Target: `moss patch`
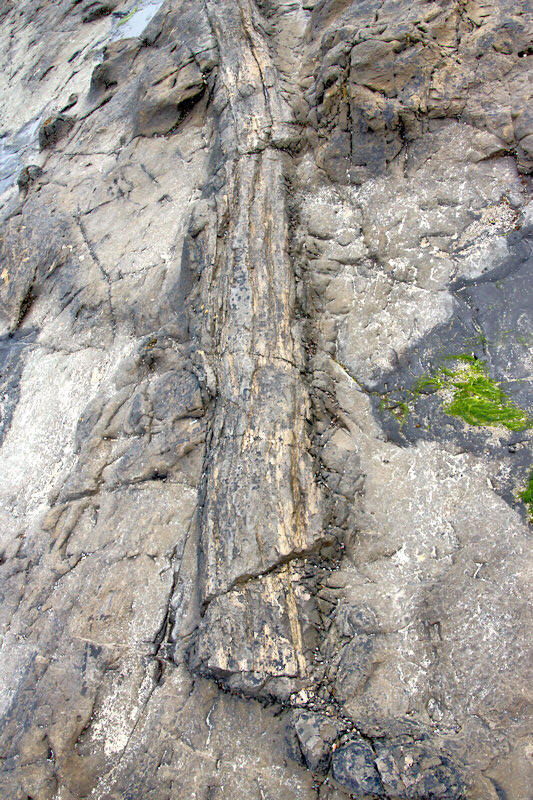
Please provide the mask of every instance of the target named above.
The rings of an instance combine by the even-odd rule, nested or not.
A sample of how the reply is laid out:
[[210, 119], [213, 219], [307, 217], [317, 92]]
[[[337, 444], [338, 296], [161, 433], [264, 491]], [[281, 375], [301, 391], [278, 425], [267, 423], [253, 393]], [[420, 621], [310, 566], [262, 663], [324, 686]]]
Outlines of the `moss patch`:
[[413, 391], [414, 396], [433, 391], [444, 391], [447, 396], [443, 403], [444, 410], [447, 414], [461, 418], [470, 425], [479, 426], [503, 426], [516, 432], [531, 427], [532, 420], [528, 413], [516, 405], [494, 380], [490, 378], [485, 363], [472, 356], [461, 354], [447, 357], [450, 367], [444, 366], [429, 375], [423, 376], [416, 385]]
[[518, 496], [523, 503], [527, 506], [528, 510], [529, 519], [532, 524], [533, 522], [533, 470], [531, 470], [529, 477], [528, 483], [523, 491], [519, 492]]

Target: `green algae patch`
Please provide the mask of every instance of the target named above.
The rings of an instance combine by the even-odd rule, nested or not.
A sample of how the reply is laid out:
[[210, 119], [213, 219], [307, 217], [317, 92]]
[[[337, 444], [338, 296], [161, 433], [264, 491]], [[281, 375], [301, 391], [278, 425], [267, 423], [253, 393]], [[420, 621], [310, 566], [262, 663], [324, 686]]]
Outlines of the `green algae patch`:
[[490, 378], [485, 363], [469, 355], [462, 354], [447, 357], [450, 367], [444, 366], [429, 375], [423, 376], [416, 385], [413, 391], [413, 396], [436, 391], [443, 391], [447, 396], [443, 403], [443, 409], [447, 414], [462, 418], [467, 424], [475, 426], [503, 426], [512, 431], [518, 431], [531, 427], [532, 420], [528, 413], [515, 404], [497, 383]]
[[136, 6], [119, 21], [118, 26], [124, 25], [127, 21], [128, 21], [136, 14], [138, 10], [138, 6]]
[[518, 495], [519, 499], [527, 506], [529, 518], [529, 522], [533, 523], [533, 470], [531, 470], [529, 477], [528, 483], [523, 491], [519, 492]]
[[388, 395], [380, 395], [381, 399], [379, 407], [381, 411], [387, 411], [393, 415], [402, 427], [405, 422], [410, 411], [409, 404], [404, 401], [395, 401], [389, 399]]
[[[365, 389], [366, 393], [380, 398], [379, 409], [382, 413], [386, 411], [395, 417], [401, 428], [405, 423], [420, 396], [439, 392], [444, 395], [442, 407], [446, 414], [461, 418], [468, 424], [474, 426], [502, 426], [512, 431], [520, 431], [533, 427], [533, 419], [529, 413], [514, 403], [498, 382], [491, 379], [485, 362], [472, 355], [462, 353], [454, 355], [445, 355], [440, 357], [445, 364], [422, 375], [412, 388], [401, 387], [391, 392], [382, 393]], [[341, 362], [335, 361], [357, 385], [364, 388]], [[419, 429], [422, 424], [415, 424]]]

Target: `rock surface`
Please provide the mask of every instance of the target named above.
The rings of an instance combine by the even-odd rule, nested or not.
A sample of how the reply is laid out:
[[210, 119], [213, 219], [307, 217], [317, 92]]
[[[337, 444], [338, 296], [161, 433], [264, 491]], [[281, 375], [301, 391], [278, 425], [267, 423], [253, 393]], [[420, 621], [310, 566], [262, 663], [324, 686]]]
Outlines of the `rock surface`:
[[531, 468], [531, 262], [533, 127], [530, 109], [531, 18], [527, 3], [507, 0], [149, 0], [0, 1], [0, 461], [0, 648], [0, 796], [15, 800], [232, 800], [341, 800], [347, 797], [400, 800], [529, 800], [533, 786], [530, 702], [531, 566], [525, 491]]

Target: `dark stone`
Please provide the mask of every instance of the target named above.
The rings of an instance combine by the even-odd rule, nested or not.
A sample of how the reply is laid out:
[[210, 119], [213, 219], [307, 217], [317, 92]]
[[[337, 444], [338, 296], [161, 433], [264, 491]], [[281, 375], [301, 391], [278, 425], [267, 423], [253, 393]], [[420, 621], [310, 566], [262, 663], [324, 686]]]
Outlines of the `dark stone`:
[[332, 769], [333, 777], [341, 787], [349, 792], [368, 795], [372, 797], [383, 797], [385, 793], [375, 763], [375, 753], [371, 746], [364, 739], [356, 739], [337, 749], [334, 753], [332, 759]]
[[27, 350], [35, 340], [38, 332], [35, 328], [17, 330], [11, 335], [0, 337], [0, 444], [1, 444], [9, 428], [20, 395], [19, 386], [25, 361], [25, 357]]
[[92, 73], [90, 87], [90, 97], [109, 91], [127, 81], [132, 63], [139, 50], [140, 44], [135, 40], [121, 40], [107, 44], [103, 52], [103, 61], [95, 67]]
[[22, 169], [17, 179], [17, 183], [21, 191], [26, 191], [32, 183], [36, 181], [42, 174], [42, 168], [36, 165], [28, 165]]
[[72, 128], [75, 122], [74, 118], [61, 114], [57, 114], [59, 115], [47, 118], [43, 123], [39, 131], [39, 145], [41, 150], [53, 147], [58, 141], [66, 136]]
[[69, 97], [66, 105], [61, 109], [61, 113], [63, 113], [67, 111], [75, 105], [78, 101], [78, 95], [74, 93], [72, 93]]
[[85, 4], [82, 10], [82, 21], [88, 23], [110, 14], [115, 9], [118, 4], [117, 0], [104, 0], [100, 2], [90, 2]]

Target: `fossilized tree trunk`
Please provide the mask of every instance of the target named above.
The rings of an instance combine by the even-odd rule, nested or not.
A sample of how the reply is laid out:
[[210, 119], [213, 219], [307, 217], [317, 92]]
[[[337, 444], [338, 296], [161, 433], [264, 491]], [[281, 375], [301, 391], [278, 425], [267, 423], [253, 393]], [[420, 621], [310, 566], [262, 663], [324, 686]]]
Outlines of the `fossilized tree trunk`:
[[281, 95], [278, 76], [270, 58], [255, 5], [244, 1], [233, 4], [207, 3], [207, 13], [219, 47], [220, 67], [213, 91], [213, 102], [220, 110], [217, 138], [223, 153], [223, 185], [210, 200], [210, 219], [201, 233], [194, 232], [201, 255], [200, 295], [204, 324], [200, 344], [214, 370], [216, 386], [212, 426], [205, 464], [205, 481], [201, 491], [200, 540], [200, 593], [205, 612], [193, 663], [197, 658], [209, 674], [253, 674], [254, 683], [273, 677], [305, 678], [307, 674], [290, 561], [315, 549], [324, 538], [320, 505], [306, 430], [311, 408], [305, 383], [301, 327], [296, 308], [295, 274], [290, 255], [287, 191], [289, 154], [280, 148], [291, 144], [291, 114]]

